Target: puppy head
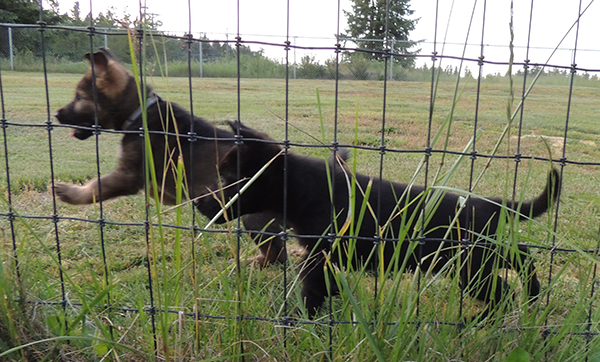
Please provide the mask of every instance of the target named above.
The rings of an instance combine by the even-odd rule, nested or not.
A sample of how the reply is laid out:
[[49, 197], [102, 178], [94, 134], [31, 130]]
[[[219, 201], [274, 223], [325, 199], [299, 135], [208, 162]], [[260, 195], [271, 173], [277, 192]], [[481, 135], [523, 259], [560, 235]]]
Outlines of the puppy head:
[[253, 177], [264, 165], [281, 152], [281, 147], [272, 139], [266, 134], [247, 127], [238, 121], [229, 122], [229, 124], [235, 134], [240, 136], [240, 142], [229, 151], [220, 162], [218, 169], [222, 178], [229, 182], [235, 182], [241, 179]]
[[[93, 53], [86, 53], [85, 58], [90, 62], [90, 68], [78, 87], [79, 88], [91, 89], [92, 85], [91, 82], [94, 76], [95, 78], [96, 87], [102, 95], [114, 101], [118, 100], [127, 87], [131, 74], [121, 63], [117, 61], [113, 54], [105, 48], [101, 48]], [[86, 84], [81, 85], [82, 82]]]
[[[90, 68], [77, 85], [74, 99], [56, 112], [55, 116], [60, 123], [90, 128], [95, 124], [96, 105], [95, 98], [97, 101], [98, 121], [103, 128], [114, 128], [114, 120], [109, 115], [109, 110], [113, 104], [123, 103], [122, 95], [126, 89], [131, 77], [130, 72], [120, 63], [114, 57], [107, 49], [101, 49], [93, 54], [89, 53], [84, 56], [90, 63]], [[75, 128], [72, 135], [81, 140], [86, 139], [94, 133], [91, 129]], [[96, 89], [96, 98], [94, 94], [94, 82]]]
[[[238, 122], [231, 122], [230, 125], [236, 134], [240, 135], [241, 142], [233, 147], [223, 158], [219, 163], [218, 170], [220, 182], [212, 185], [207, 193], [211, 193], [215, 196], [205, 195], [196, 202], [197, 208], [205, 215], [212, 217], [221, 209], [223, 201], [227, 202], [267, 164], [271, 162], [268, 166], [239, 197], [235, 204], [231, 205], [228, 211], [229, 218], [233, 219], [246, 214], [271, 210], [272, 194], [282, 194], [273, 190], [277, 187], [277, 181], [282, 180], [281, 161], [277, 156], [281, 153], [281, 147], [273, 142], [266, 134], [246, 127]], [[223, 217], [217, 222], [226, 222]]]

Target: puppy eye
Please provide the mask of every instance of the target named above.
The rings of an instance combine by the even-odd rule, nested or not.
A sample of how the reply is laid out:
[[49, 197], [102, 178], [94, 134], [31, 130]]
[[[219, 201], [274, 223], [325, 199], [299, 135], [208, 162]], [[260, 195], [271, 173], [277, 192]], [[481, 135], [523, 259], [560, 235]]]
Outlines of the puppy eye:
[[84, 98], [82, 96], [78, 95], [76, 95], [75, 98], [76, 101], [82, 100]]

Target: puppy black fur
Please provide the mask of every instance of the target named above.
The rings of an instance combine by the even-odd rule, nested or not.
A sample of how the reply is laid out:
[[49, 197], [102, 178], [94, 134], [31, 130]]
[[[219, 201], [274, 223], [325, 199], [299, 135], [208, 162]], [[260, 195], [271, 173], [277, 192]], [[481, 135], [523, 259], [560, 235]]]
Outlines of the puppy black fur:
[[[373, 211], [380, 210], [376, 220], [368, 210], [359, 221], [359, 211], [363, 201], [362, 193], [357, 190], [353, 216], [357, 226], [360, 221], [354, 253], [347, 256], [349, 238], [342, 238], [342, 252], [330, 253], [331, 261], [345, 266], [349, 260], [356, 266], [364, 265], [368, 268], [376, 268], [379, 263], [378, 255], [374, 251], [373, 237], [378, 234], [378, 229], [388, 223], [383, 230], [383, 261], [386, 267], [399, 268], [405, 262], [405, 269], [414, 270], [418, 267], [440, 271], [459, 249], [456, 242], [469, 238], [472, 244], [468, 247], [467, 259], [461, 271], [461, 284], [467, 288], [472, 296], [491, 305], [500, 301], [508, 294], [508, 283], [493, 273], [495, 268], [509, 267], [518, 270], [525, 269], [522, 275], [525, 290], [532, 299], [541, 292], [534, 266], [524, 246], [502, 258], [491, 238], [497, 232], [503, 201], [499, 197], [481, 198], [465, 198], [450, 192], [444, 192], [428, 215], [422, 233], [425, 237], [422, 242], [406, 240], [420, 234], [421, 221], [416, 221], [426, 197], [433, 194], [420, 186], [397, 183], [356, 173], [355, 180], [364, 192], [372, 182], [369, 201]], [[347, 168], [329, 163], [329, 172], [325, 160], [301, 156], [289, 152], [285, 166], [281, 147], [273, 142], [266, 134], [250, 129], [238, 123], [231, 123], [232, 128], [243, 136], [243, 143], [230, 151], [221, 161], [219, 167], [222, 186], [238, 181], [238, 166], [241, 179], [252, 178], [263, 165], [272, 160], [271, 164], [227, 211], [230, 219], [246, 214], [266, 211], [283, 214], [284, 200], [284, 167], [287, 167], [287, 218], [292, 224], [301, 244], [308, 252], [301, 270], [303, 284], [301, 293], [310, 317], [314, 316], [328, 294], [324, 271], [327, 253], [331, 251], [331, 244], [325, 235], [336, 231], [330, 228], [332, 217], [332, 203], [338, 229], [346, 222], [349, 206], [348, 180], [349, 174]], [[532, 200], [520, 203], [504, 202], [510, 210], [519, 210], [519, 218], [539, 216], [546, 211], [556, 197], [559, 189], [559, 176], [555, 169], [549, 173], [547, 186], [539, 196]], [[222, 208], [217, 199], [222, 196], [226, 201], [236, 194], [235, 186], [225, 189], [215, 197], [203, 197], [195, 203], [201, 212], [212, 217]], [[332, 201], [328, 180], [328, 171], [333, 177], [334, 197]], [[452, 224], [460, 205], [465, 199], [467, 204]], [[424, 206], [429, 211], [433, 201]], [[217, 191], [217, 183], [211, 188]], [[381, 201], [377, 206], [378, 194]], [[226, 222], [222, 216], [219, 222]]]

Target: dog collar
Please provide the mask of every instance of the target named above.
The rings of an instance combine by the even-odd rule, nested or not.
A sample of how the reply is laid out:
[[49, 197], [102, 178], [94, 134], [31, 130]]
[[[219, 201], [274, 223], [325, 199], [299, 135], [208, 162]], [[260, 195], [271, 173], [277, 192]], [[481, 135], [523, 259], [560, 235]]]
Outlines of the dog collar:
[[[124, 123], [122, 127], [123, 130], [129, 130], [134, 126], [136, 125], [137, 121], [142, 114], [142, 109], [140, 105], [131, 115], [130, 115]], [[161, 98], [158, 94], [154, 93], [152, 97], [148, 99], [147, 98], [146, 106], [146, 110], [148, 110], [151, 106], [155, 104], [161, 100]]]

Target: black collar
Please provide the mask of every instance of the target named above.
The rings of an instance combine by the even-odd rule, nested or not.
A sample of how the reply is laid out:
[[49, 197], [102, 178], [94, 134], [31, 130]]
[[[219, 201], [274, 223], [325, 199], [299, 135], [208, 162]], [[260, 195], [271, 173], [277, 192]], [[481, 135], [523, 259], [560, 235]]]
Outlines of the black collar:
[[[142, 110], [141, 105], [129, 116], [122, 126], [122, 130], [132, 130], [137, 124], [139, 119], [142, 114]], [[151, 98], [147, 99], [146, 104], [146, 111], [153, 105], [162, 100], [158, 94], [154, 93]]]

